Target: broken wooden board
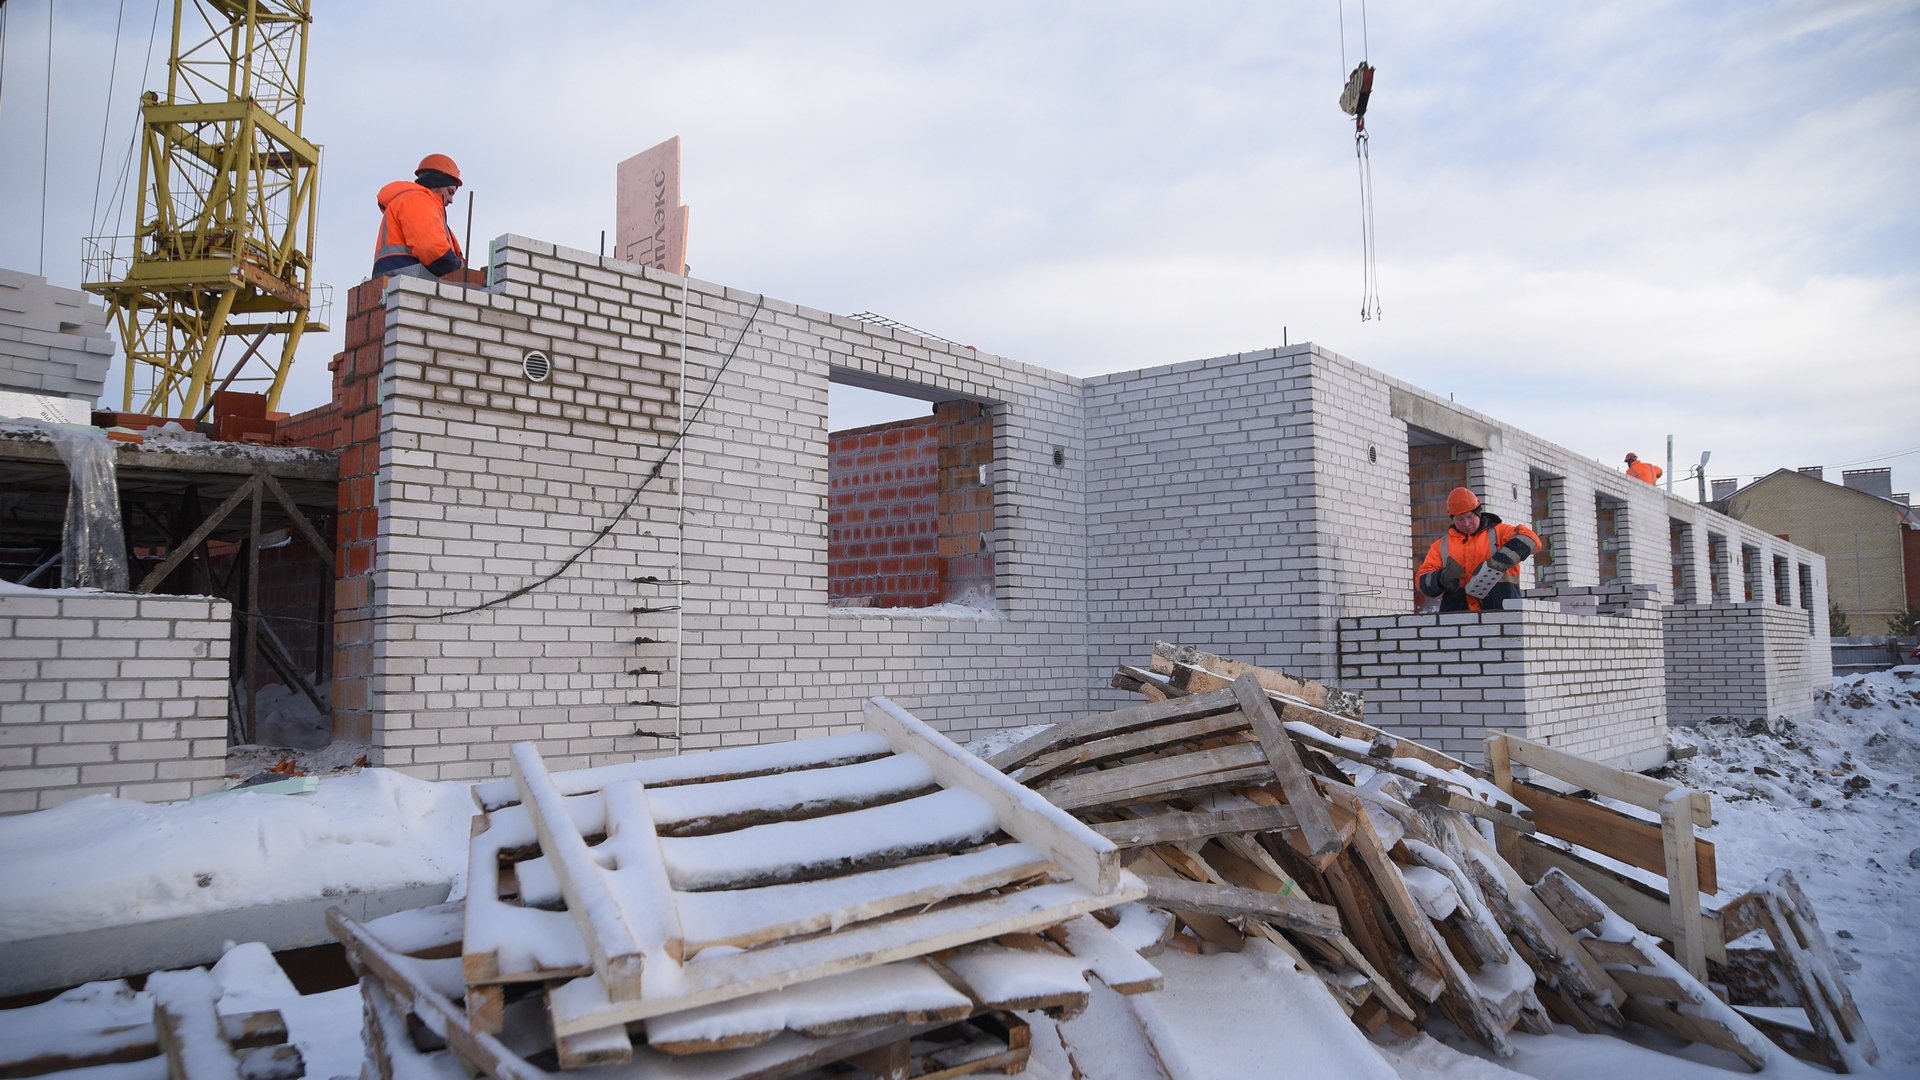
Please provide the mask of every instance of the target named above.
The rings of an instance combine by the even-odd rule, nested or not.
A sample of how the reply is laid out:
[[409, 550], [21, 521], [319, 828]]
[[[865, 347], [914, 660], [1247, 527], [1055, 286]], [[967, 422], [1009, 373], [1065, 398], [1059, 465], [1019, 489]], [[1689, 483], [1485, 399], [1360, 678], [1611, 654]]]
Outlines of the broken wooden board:
[[[1602, 902], [1602, 907], [1620, 915], [1637, 928], [1664, 940], [1674, 940], [1684, 931], [1675, 921], [1670, 897], [1657, 888], [1534, 837], [1519, 837], [1512, 866], [1525, 878], [1534, 880], [1538, 889], [1541, 876], [1556, 868]], [[1684, 932], [1698, 935], [1703, 958], [1712, 962], [1723, 962], [1726, 954], [1718, 913], [1703, 911], [1693, 917]]]
[[[1188, 686], [1178, 673], [1179, 668], [1202, 670], [1229, 682], [1243, 675], [1253, 675], [1265, 691], [1290, 698], [1310, 707], [1353, 720], [1362, 719], [1363, 695], [1330, 688], [1323, 684], [1173, 643], [1155, 642], [1152, 669], [1155, 673], [1173, 677], [1177, 685]], [[1197, 693], [1212, 687], [1189, 687]]]
[[1735, 939], [1755, 929], [1762, 932], [1772, 947], [1769, 951], [1741, 950], [1750, 964], [1771, 958], [1778, 986], [1791, 992], [1758, 1000], [1733, 1000], [1734, 1004], [1799, 1008], [1805, 1018], [1804, 1027], [1772, 1017], [1748, 1017], [1785, 1049], [1842, 1073], [1868, 1071], [1880, 1056], [1809, 902], [1790, 871], [1776, 870], [1756, 889], [1735, 899], [1720, 910], [1728, 935]]

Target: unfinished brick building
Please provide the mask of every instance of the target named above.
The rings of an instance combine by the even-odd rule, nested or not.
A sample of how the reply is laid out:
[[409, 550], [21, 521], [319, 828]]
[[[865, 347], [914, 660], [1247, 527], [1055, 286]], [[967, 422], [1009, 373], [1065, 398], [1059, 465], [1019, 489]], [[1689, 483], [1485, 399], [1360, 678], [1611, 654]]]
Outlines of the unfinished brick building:
[[[337, 735], [372, 742], [376, 762], [445, 779], [498, 774], [509, 742], [530, 738], [557, 761], [781, 739], [853, 726], [861, 698], [883, 692], [963, 740], [991, 728], [1056, 720], [1121, 699], [1103, 686], [1116, 663], [1139, 661], [1155, 639], [1173, 639], [1365, 691], [1371, 716], [1450, 749], [1471, 751], [1487, 726], [1517, 731], [1614, 762], [1645, 767], [1663, 756], [1665, 724], [1713, 715], [1801, 715], [1829, 676], [1824, 563], [1820, 557], [1309, 344], [1084, 379], [710, 284], [511, 236], [495, 241], [488, 288], [399, 280], [356, 290], [342, 369], [341, 566], [333, 697]], [[974, 574], [994, 611], [832, 604], [827, 390], [834, 381], [949, 404], [931, 423], [992, 452], [985, 464], [935, 440], [935, 457], [977, 490], [936, 487], [935, 556], [948, 576]], [[1535, 522], [1550, 546], [1517, 609], [1481, 617], [1412, 614], [1411, 567], [1449, 486], [1471, 484], [1498, 513]], [[924, 580], [910, 603], [938, 595]]]

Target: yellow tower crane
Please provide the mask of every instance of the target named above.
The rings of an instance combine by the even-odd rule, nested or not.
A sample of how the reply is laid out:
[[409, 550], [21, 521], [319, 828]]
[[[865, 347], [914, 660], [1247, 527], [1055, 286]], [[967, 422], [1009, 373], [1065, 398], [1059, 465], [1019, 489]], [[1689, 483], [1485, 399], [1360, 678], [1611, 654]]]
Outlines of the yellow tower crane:
[[[217, 389], [238, 388], [265, 393], [269, 410], [276, 407], [303, 331], [322, 329], [311, 272], [320, 149], [301, 134], [310, 0], [175, 0], [166, 92], [143, 94], [140, 142], [140, 201], [134, 236], [88, 238], [84, 288], [103, 297], [117, 320], [128, 361], [123, 409], [164, 416], [204, 416]], [[262, 346], [281, 336], [276, 361]], [[149, 378], [136, 399], [136, 375], [141, 371]]]

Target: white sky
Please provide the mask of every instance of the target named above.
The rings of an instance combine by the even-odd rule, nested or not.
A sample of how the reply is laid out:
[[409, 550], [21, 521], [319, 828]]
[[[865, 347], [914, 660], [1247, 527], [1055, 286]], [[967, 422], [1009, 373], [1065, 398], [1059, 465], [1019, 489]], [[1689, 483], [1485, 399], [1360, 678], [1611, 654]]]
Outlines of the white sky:
[[[1920, 70], [1920, 3], [1908, 0], [1547, 5], [1492, 1], [1435, 5], [1377, 0], [1366, 8], [1365, 52], [1380, 71], [1369, 117], [1383, 321], [1361, 323], [1358, 193], [1350, 123], [1334, 105], [1346, 71], [1363, 54], [1359, 4], [1337, 4], [1223, 4], [538, 3], [468, 0], [454, 5], [320, 3], [310, 45], [306, 135], [325, 146], [316, 273], [343, 297], [369, 265], [377, 189], [433, 150], [456, 157], [473, 192], [475, 246], [510, 231], [593, 251], [613, 225], [615, 163], [669, 135], [683, 137], [683, 198], [693, 208], [689, 260], [697, 277], [840, 313], [871, 310], [991, 353], [1085, 375], [1310, 340], [1616, 466], [1626, 449], [1658, 461], [1672, 433], [1678, 474], [1711, 449], [1710, 476], [1751, 478], [1782, 466], [1893, 467], [1896, 492], [1920, 488]], [[0, 264], [76, 285], [102, 157], [113, 175], [127, 148], [138, 90], [155, 0], [9, 0], [0, 94]], [[324, 401], [337, 333], [308, 342], [282, 405], [301, 409]], [[117, 17], [124, 17], [115, 90], [107, 79]]]

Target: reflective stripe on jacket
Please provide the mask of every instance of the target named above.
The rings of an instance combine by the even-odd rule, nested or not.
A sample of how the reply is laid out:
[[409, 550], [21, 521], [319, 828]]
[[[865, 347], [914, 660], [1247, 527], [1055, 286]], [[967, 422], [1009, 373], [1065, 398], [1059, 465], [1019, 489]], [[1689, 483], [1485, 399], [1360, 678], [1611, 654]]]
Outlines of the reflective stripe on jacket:
[[382, 188], [377, 198], [383, 214], [377, 235], [372, 274], [376, 276], [395, 272], [409, 266], [421, 265], [438, 277], [444, 277], [461, 268], [464, 262], [459, 243], [447, 223], [441, 198], [431, 190], [411, 181], [395, 181]]

